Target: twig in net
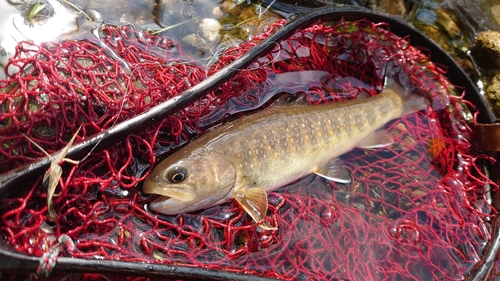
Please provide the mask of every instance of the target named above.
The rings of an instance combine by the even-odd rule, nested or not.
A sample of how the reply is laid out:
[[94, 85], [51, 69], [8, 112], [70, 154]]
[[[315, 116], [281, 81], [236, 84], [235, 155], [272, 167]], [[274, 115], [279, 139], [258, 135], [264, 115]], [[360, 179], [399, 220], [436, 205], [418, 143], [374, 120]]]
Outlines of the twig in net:
[[74, 134], [71, 139], [67, 144], [56, 157], [49, 154], [40, 146], [27, 136], [28, 135], [22, 134], [27, 139], [48, 157], [49, 157], [51, 163], [49, 168], [45, 173], [43, 179], [43, 185], [48, 187], [47, 190], [47, 209], [48, 211], [47, 220], [51, 221], [55, 221], [57, 215], [52, 204], [52, 200], [53, 196], [58, 196], [54, 194], [58, 183], [63, 173], [61, 165], [62, 165], [62, 162], [68, 162], [78, 166], [79, 161], [71, 159], [65, 157], [69, 149], [72, 145], [82, 126], [81, 124], [80, 126]]

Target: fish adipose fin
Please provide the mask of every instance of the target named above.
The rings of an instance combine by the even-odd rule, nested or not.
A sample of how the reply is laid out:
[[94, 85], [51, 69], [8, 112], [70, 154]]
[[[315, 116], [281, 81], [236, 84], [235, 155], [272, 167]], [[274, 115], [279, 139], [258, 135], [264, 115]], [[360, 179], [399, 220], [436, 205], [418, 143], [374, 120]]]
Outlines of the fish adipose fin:
[[[255, 187], [247, 189], [243, 188], [235, 193], [235, 198], [245, 211], [251, 216], [254, 221], [258, 223], [264, 219], [267, 213], [268, 204], [267, 195], [266, 191], [260, 187]], [[266, 230], [276, 230], [277, 228], [273, 227], [266, 223], [263, 223], [259, 225]]]
[[358, 148], [369, 149], [374, 149], [388, 146], [394, 143], [394, 139], [390, 136], [388, 132], [383, 129], [378, 129], [371, 134], [358, 145], [357, 146]]
[[330, 160], [327, 164], [321, 167], [316, 171], [314, 173], [321, 177], [335, 182], [347, 184], [352, 182], [352, 178], [350, 173], [345, 166], [345, 165], [339, 158], [335, 158]]

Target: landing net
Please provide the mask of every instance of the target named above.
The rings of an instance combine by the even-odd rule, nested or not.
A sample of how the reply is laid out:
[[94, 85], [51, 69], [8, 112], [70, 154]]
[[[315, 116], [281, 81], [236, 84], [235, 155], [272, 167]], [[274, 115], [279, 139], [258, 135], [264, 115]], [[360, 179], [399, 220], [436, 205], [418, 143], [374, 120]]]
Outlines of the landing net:
[[[63, 173], [52, 202], [57, 216], [54, 222], [47, 222], [47, 191], [42, 184], [42, 175], [24, 184], [17, 194], [2, 199], [0, 229], [1, 236], [19, 252], [40, 256], [52, 249], [61, 236], [74, 243], [61, 244], [59, 256], [83, 258], [186, 265], [291, 280], [462, 280], [479, 260], [491, 233], [490, 219], [497, 213], [490, 204], [489, 191], [497, 186], [486, 177], [483, 165], [494, 161], [475, 150], [471, 142], [471, 130], [465, 120], [461, 92], [445, 79], [444, 70], [431, 63], [425, 54], [409, 45], [410, 38], [400, 38], [386, 30], [387, 26], [361, 20], [356, 22], [318, 23], [276, 44], [276, 48], [207, 96], [157, 125], [145, 128], [102, 150], [93, 152], [77, 165], [63, 164]], [[311, 175], [271, 193], [269, 197], [268, 223], [279, 227], [278, 231], [262, 231], [235, 202], [197, 212], [173, 216], [159, 215], [148, 210], [147, 206], [155, 197], [141, 194], [141, 184], [156, 163], [171, 151], [203, 133], [208, 128], [270, 103], [282, 92], [304, 94], [310, 103], [335, 102], [363, 95], [375, 95], [382, 90], [387, 64], [401, 72], [401, 81], [411, 90], [432, 100], [431, 106], [425, 111], [409, 115], [387, 124], [386, 129], [396, 141], [392, 146], [371, 150], [356, 149], [341, 157], [353, 175], [353, 185], [334, 184]], [[189, 60], [171, 39], [134, 31], [129, 27], [105, 27], [100, 30], [100, 40], [68, 41], [35, 45], [25, 42], [18, 44], [16, 55], [6, 65], [10, 77], [0, 83], [0, 173], [45, 156], [27, 137], [51, 153], [63, 148], [82, 124], [76, 143], [176, 95], [203, 80], [246, 52], [286, 22], [280, 21], [251, 41], [225, 51], [218, 57], [201, 63]], [[104, 277], [98, 274], [83, 274], [85, 280], [97, 280]], [[296, 83], [298, 77], [310, 77], [307, 83]], [[5, 275], [12, 280], [25, 275]]]

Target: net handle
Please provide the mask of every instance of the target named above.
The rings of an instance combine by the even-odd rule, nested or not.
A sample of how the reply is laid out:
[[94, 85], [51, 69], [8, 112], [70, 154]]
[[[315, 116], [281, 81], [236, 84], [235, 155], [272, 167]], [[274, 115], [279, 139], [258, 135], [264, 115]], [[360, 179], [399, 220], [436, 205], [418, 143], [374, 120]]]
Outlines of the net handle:
[[486, 124], [478, 123], [473, 125], [474, 131], [474, 135], [475, 143], [478, 148], [482, 150], [491, 151], [495, 151], [500, 152], [500, 123]]
[[[264, 277], [260, 277], [253, 275], [247, 275], [235, 272], [228, 272], [220, 270], [213, 270], [195, 267], [161, 264], [154, 264], [127, 262], [107, 260], [89, 260], [77, 258], [59, 257], [52, 273], [54, 274], [75, 273], [91, 273], [106, 274], [128, 276], [138, 276], [154, 278], [182, 279], [188, 281], [195, 281], [199, 280], [210, 281], [235, 280], [236, 281], [274, 281], [279, 279]], [[0, 240], [0, 272], [6, 273], [27, 272], [36, 272], [39, 265], [39, 258], [30, 256], [24, 254], [16, 253], [11, 246]]]

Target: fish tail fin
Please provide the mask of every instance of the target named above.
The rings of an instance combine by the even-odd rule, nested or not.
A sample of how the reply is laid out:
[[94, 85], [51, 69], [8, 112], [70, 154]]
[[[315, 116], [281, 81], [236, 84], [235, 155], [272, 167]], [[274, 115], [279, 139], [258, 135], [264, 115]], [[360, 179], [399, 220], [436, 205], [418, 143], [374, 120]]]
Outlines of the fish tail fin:
[[408, 76], [404, 72], [400, 72], [393, 75], [386, 75], [384, 83], [384, 91], [391, 91], [397, 95], [401, 100], [403, 107], [402, 112], [400, 117], [406, 115], [421, 111], [426, 109], [430, 104], [429, 98], [423, 96], [412, 92]]

